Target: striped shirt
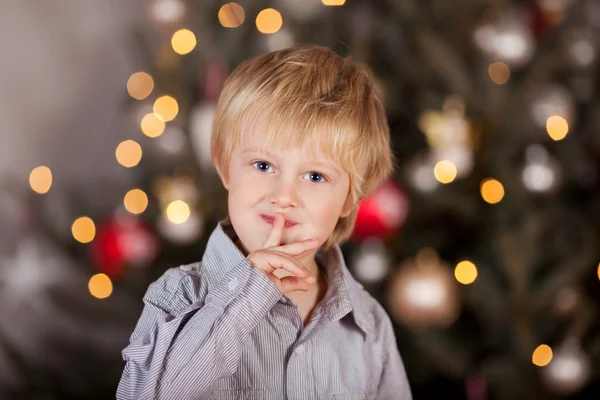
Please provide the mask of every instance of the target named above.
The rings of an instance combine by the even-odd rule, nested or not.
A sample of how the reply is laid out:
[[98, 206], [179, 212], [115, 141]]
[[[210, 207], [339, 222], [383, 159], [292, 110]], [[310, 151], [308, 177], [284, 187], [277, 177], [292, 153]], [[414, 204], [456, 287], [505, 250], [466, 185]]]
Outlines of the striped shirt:
[[127, 347], [121, 352], [126, 363], [117, 391], [117, 399], [216, 399], [220, 400], [239, 399], [299, 400], [320, 399], [380, 399], [411, 400], [411, 394], [403, 363], [398, 351], [391, 321], [383, 308], [351, 275], [346, 266], [339, 245], [326, 252], [319, 250], [316, 255], [317, 263], [323, 267], [327, 281], [327, 289], [323, 300], [317, 304], [309, 322], [304, 326], [295, 303], [286, 295], [261, 271], [253, 267], [234, 243], [235, 233], [226, 219], [220, 222], [211, 235], [201, 262], [170, 269], [150, 285], [143, 299], [144, 308]]

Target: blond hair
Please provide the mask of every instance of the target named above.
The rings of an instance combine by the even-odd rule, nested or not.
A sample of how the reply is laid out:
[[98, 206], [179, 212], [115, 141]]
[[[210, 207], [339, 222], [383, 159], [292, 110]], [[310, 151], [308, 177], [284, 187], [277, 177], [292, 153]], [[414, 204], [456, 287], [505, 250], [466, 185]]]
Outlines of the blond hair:
[[348, 239], [354, 229], [359, 202], [370, 193], [393, 172], [395, 162], [391, 151], [389, 129], [384, 110], [367, 67], [342, 56], [325, 47], [301, 45], [260, 55], [243, 62], [228, 77], [221, 92], [212, 126], [211, 155], [212, 162], [225, 180], [229, 181], [229, 166], [232, 153], [242, 141], [244, 132], [252, 132], [259, 128], [262, 147], [280, 153], [291, 148], [304, 148], [311, 154], [321, 154], [338, 163], [350, 175], [350, 189], [346, 200], [352, 202], [351, 213], [345, 217], [340, 217], [333, 232], [323, 246], [327, 249]]

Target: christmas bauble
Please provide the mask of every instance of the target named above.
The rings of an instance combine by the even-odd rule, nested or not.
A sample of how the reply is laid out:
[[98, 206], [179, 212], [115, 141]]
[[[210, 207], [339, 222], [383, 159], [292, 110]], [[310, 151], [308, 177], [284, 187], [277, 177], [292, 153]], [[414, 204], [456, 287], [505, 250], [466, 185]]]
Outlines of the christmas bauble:
[[430, 255], [424, 256], [422, 251], [416, 261], [403, 264], [393, 276], [387, 294], [387, 303], [391, 314], [394, 319], [403, 325], [422, 328], [427, 327], [447, 327], [455, 321], [460, 311], [459, 287], [453, 277], [451, 269], [447, 264], [441, 261], [431, 251], [425, 251]]
[[369, 237], [384, 239], [391, 237], [402, 227], [406, 220], [408, 212], [408, 201], [405, 193], [397, 183], [391, 180], [388, 180], [378, 187], [372, 195], [364, 199], [359, 206], [356, 222], [353, 233], [353, 239], [362, 240]]
[[574, 339], [569, 339], [561, 347], [556, 350], [550, 363], [541, 369], [542, 378], [549, 388], [556, 392], [564, 395], [575, 393], [583, 387], [589, 378], [590, 372], [590, 360], [588, 355], [583, 352], [578, 341]]
[[91, 246], [92, 258], [99, 270], [113, 279], [117, 279], [123, 276], [125, 266], [144, 266], [153, 261], [158, 252], [158, 241], [153, 231], [138, 217], [127, 215], [118, 215], [107, 219], [99, 224], [96, 236]]
[[385, 244], [378, 239], [374, 238], [370, 238], [362, 242], [358, 248], [356, 253], [352, 258], [351, 264], [354, 276], [360, 281], [366, 283], [375, 283], [381, 281], [388, 275], [389, 271], [390, 257], [387, 251]]

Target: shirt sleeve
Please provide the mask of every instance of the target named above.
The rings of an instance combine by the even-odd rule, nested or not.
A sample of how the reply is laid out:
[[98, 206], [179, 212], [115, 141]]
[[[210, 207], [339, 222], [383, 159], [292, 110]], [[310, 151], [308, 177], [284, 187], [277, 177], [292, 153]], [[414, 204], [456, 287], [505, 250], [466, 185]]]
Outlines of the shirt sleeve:
[[249, 261], [245, 259], [234, 268], [228, 276], [208, 291], [205, 299], [193, 302], [193, 292], [199, 289], [199, 277], [175, 268], [169, 270], [155, 282], [150, 285], [143, 299], [144, 308], [128, 345], [122, 352], [126, 364], [117, 391], [117, 399], [181, 399], [200, 398], [210, 392], [214, 382], [235, 372], [242, 352], [242, 346], [252, 331], [281, 297], [281, 291], [263, 272], [251, 266]]
[[394, 332], [390, 318], [385, 311], [381, 308], [383, 314], [381, 318], [383, 333], [383, 339], [385, 351], [385, 357], [383, 367], [382, 376], [379, 384], [377, 396], [377, 400], [412, 400], [412, 396], [408, 379], [406, 373], [405, 368], [398, 349]]

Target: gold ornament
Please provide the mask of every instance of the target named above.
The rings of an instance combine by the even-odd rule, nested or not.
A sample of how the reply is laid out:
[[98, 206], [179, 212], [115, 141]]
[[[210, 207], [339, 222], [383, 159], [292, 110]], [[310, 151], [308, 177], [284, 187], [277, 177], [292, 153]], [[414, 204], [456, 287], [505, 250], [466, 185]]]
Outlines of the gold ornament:
[[417, 256], [414, 262], [407, 262], [392, 276], [390, 286], [387, 295], [387, 302], [392, 318], [402, 324], [407, 326], [423, 328], [428, 327], [446, 327], [454, 323], [460, 312], [460, 300], [458, 284], [453, 278], [452, 271], [449, 265], [438, 258], [436, 252], [430, 249], [423, 249]]

